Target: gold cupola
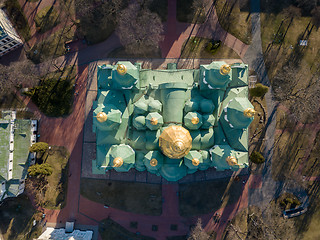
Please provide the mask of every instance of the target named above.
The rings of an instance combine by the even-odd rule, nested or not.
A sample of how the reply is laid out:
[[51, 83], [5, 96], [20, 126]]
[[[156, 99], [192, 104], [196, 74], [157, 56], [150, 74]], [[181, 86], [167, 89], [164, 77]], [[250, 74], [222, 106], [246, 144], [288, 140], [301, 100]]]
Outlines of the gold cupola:
[[245, 117], [249, 118], [253, 117], [256, 112], [253, 108], [249, 108], [245, 109], [243, 113]]
[[158, 163], [157, 159], [153, 158], [150, 160], [150, 164], [153, 168], [154, 167], [158, 165]]
[[97, 121], [101, 122], [105, 122], [107, 119], [107, 114], [104, 112], [100, 112], [95, 116], [97, 119]]
[[123, 164], [123, 159], [120, 157], [116, 157], [115, 159], [114, 157], [113, 163], [113, 167], [121, 167]]
[[191, 123], [195, 125], [199, 123], [199, 121], [200, 121], [198, 117], [194, 117], [191, 119]]
[[175, 159], [179, 159], [187, 155], [191, 149], [192, 147], [192, 138], [188, 130], [182, 127], [183, 126], [172, 125], [165, 129], [162, 133], [159, 138], [159, 145], [164, 155], [165, 155], [170, 158]]
[[231, 166], [238, 165], [238, 163], [237, 159], [233, 156], [228, 156], [226, 159], [226, 161], [230, 167]]
[[200, 160], [198, 158], [194, 158], [192, 159], [192, 163], [194, 166], [198, 166], [200, 164]]
[[220, 74], [222, 75], [226, 75], [230, 73], [231, 69], [230, 65], [226, 64], [223, 64], [220, 69]]
[[153, 125], [157, 125], [158, 123], [158, 119], [155, 117], [153, 117], [150, 119], [150, 123]]
[[120, 64], [117, 66], [117, 70], [118, 74], [123, 75], [125, 75], [127, 72], [127, 68], [124, 64]]

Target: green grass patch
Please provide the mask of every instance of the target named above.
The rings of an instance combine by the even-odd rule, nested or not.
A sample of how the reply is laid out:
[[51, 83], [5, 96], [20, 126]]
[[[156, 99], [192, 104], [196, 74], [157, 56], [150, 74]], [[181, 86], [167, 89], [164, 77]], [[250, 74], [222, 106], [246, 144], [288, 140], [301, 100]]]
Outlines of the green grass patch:
[[5, 178], [7, 178], [7, 167], [9, 155], [9, 147], [10, 125], [8, 124], [0, 124], [0, 179]]
[[32, 60], [35, 63], [39, 63], [51, 58], [61, 56], [65, 54], [66, 52], [65, 46], [65, 42], [66, 42], [73, 39], [74, 35], [73, 31], [72, 31], [71, 27], [66, 27], [65, 29], [61, 29], [57, 31], [53, 34], [49, 36], [46, 40], [36, 43], [27, 53], [28, 58]]
[[62, 209], [66, 203], [68, 175], [68, 162], [70, 155], [66, 148], [57, 146], [51, 146], [51, 149], [44, 154], [42, 158], [48, 164], [52, 167], [53, 171], [50, 176], [36, 177], [29, 177], [26, 182], [26, 187], [28, 191], [33, 193], [36, 202], [39, 206], [50, 209]]
[[9, 16], [11, 20], [15, 26], [19, 34], [27, 41], [30, 39], [30, 26], [29, 28], [28, 22], [24, 14], [18, 1], [19, 0], [6, 0], [5, 2], [5, 6], [9, 14]]
[[17, 240], [15, 239], [24, 240], [34, 239], [38, 237], [41, 233], [42, 228], [37, 225], [34, 228], [32, 225], [34, 219], [39, 220], [39, 215], [43, 215], [41, 213], [39, 214], [33, 207], [30, 200], [25, 195], [21, 195], [15, 198], [9, 198], [5, 199], [3, 203], [0, 207], [0, 230], [1, 232], [0, 236], [7, 240]]
[[75, 66], [67, 66], [61, 71], [56, 71], [49, 74], [41, 79], [39, 86], [33, 88], [25, 93], [31, 96], [32, 100], [39, 108], [45, 115], [55, 117], [66, 116], [72, 112], [73, 99], [74, 89], [74, 84], [76, 76], [77, 70]]
[[96, 179], [82, 178], [80, 191], [83, 196], [93, 201], [115, 208], [130, 212], [147, 215], [160, 215], [162, 211], [161, 192], [161, 185], [155, 184], [151, 184], [132, 182], [113, 181], [101, 179]]
[[249, 7], [250, 1], [246, 0], [238, 1], [218, 0], [214, 2], [220, 25], [227, 31], [246, 44], [250, 44], [252, 36], [251, 35], [251, 19]]
[[102, 221], [101, 221], [99, 225], [99, 233], [102, 239], [105, 240], [115, 240], [113, 239], [122, 240], [128, 240], [126, 239], [135, 240], [155, 240], [155, 238], [139, 235], [141, 234], [138, 235], [129, 231], [123, 227], [119, 224], [110, 219], [106, 219]]
[[177, 19], [179, 22], [196, 23], [202, 23], [205, 21], [206, 17], [206, 10], [205, 8], [193, 9], [192, 5], [195, 0], [177, 0]]
[[192, 216], [204, 214], [215, 211], [222, 207], [235, 203], [241, 195], [243, 186], [242, 181], [236, 181], [228, 178], [220, 180], [208, 181], [202, 184], [196, 183], [179, 184], [179, 210], [181, 216]]
[[37, 13], [34, 19], [36, 26], [37, 30], [39, 33], [43, 33], [51, 29], [56, 26], [59, 22], [59, 15], [55, 8], [52, 6], [47, 6]]
[[219, 43], [219, 45], [217, 48], [208, 50], [208, 45], [212, 43], [213, 41], [209, 39], [197, 37], [192, 37], [184, 43], [181, 52], [181, 58], [221, 58], [238, 59], [240, 58], [238, 54], [233, 51], [233, 50], [222, 43]]

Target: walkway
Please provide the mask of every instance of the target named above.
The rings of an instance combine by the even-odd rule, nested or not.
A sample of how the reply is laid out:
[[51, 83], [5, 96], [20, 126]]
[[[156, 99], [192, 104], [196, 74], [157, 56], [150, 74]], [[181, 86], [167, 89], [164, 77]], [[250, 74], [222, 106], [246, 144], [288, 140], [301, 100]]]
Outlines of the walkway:
[[206, 21], [202, 24], [195, 24], [181, 23], [177, 21], [176, 16], [176, 12], [177, 0], [168, 0], [168, 15], [167, 22], [165, 25], [166, 33], [164, 39], [164, 41], [160, 43], [163, 58], [180, 58], [181, 54], [181, 50], [184, 43], [186, 41], [191, 37], [195, 36], [212, 39], [220, 40], [226, 45], [231, 48], [242, 58], [243, 58], [249, 46], [245, 44], [235, 37], [227, 32], [220, 26], [214, 5], [213, 0], [207, 10], [207, 17]]

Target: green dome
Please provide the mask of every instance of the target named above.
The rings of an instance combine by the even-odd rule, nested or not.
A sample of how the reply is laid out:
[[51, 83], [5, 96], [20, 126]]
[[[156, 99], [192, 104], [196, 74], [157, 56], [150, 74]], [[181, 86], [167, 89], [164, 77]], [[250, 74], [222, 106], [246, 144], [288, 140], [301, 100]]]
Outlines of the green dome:
[[186, 112], [195, 112], [199, 110], [199, 103], [197, 101], [189, 100], [185, 103], [184, 110]]
[[238, 168], [237, 165], [233, 166], [229, 165], [227, 161], [228, 158], [231, 157], [235, 157], [236, 159], [236, 152], [228, 145], [217, 145], [212, 149], [210, 149], [210, 150], [212, 161], [213, 166], [215, 166], [217, 170], [221, 171], [222, 170]]
[[164, 156], [158, 151], [150, 151], [145, 155], [144, 159], [144, 163], [148, 171], [155, 171], [159, 170], [162, 166], [163, 164], [163, 160]]
[[153, 113], [149, 113], [146, 118], [145, 123], [146, 121], [146, 126], [151, 130], [156, 130], [160, 128], [163, 124], [163, 118], [160, 114], [156, 112], [151, 112]]
[[138, 82], [139, 76], [139, 72], [136, 66], [135, 66], [130, 62], [121, 62], [119, 61], [114, 67], [112, 71], [112, 85], [114, 89], [132, 89]]
[[202, 118], [201, 114], [200, 114], [196, 112], [190, 112], [186, 114], [184, 118], [184, 124], [188, 129], [195, 130], [199, 128], [202, 124]]
[[177, 181], [187, 175], [187, 168], [183, 163], [179, 168], [179, 165], [169, 164], [164, 164], [159, 170], [162, 177], [166, 179], [168, 181]]
[[137, 115], [139, 116], [134, 117], [133, 122], [133, 126], [138, 130], [142, 130], [146, 129], [146, 120], [145, 116], [141, 115]]
[[225, 89], [231, 80], [231, 70], [228, 74], [224, 75], [220, 73], [222, 72], [219, 70], [227, 63], [220, 61], [222, 62], [215, 62], [211, 63], [203, 73], [203, 83], [208, 86], [209, 89]]
[[[104, 106], [103, 104], [98, 104], [97, 108], [94, 110], [93, 115], [93, 124], [99, 129], [108, 131], [113, 129], [119, 126], [121, 122], [121, 120], [122, 112], [114, 106], [115, 105], [109, 104]], [[99, 116], [103, 114], [100, 113], [103, 113], [105, 117], [103, 120], [100, 120]]]
[[141, 99], [135, 103], [134, 104], [134, 110], [135, 114], [143, 114], [148, 111], [148, 105], [146, 101]]
[[162, 105], [160, 101], [156, 100], [152, 100], [149, 102], [148, 111], [151, 112], [161, 112], [162, 108]]
[[201, 112], [204, 113], [213, 113], [213, 112], [215, 108], [215, 107], [212, 101], [208, 99], [204, 99], [202, 100], [201, 100], [200, 104]]
[[202, 115], [202, 119], [203, 123], [201, 127], [203, 129], [209, 129], [209, 128], [214, 126], [215, 122], [215, 117], [211, 114], [209, 115]]
[[226, 114], [224, 119], [229, 123], [230, 127], [237, 129], [240, 129], [247, 128], [253, 120], [253, 117], [249, 117], [245, 116], [244, 111], [247, 109], [253, 109], [252, 105], [247, 98], [235, 97], [237, 98], [232, 99], [224, 110]]
[[197, 151], [189, 151], [189, 152], [184, 158], [184, 164], [190, 169], [198, 169], [199, 166], [203, 161], [201, 153]]
[[[135, 152], [129, 145], [121, 144], [119, 145], [115, 145], [111, 146], [110, 151], [110, 161], [109, 163], [116, 171], [121, 172], [126, 172], [130, 170], [133, 166], [135, 162]], [[118, 160], [119, 160], [119, 164], [120, 165], [116, 166]]]

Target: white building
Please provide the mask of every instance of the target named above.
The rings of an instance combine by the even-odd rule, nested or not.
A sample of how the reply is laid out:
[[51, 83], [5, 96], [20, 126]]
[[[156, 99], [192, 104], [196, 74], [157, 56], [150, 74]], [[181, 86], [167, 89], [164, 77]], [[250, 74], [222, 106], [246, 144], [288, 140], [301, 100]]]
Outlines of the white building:
[[0, 56], [1, 56], [18, 47], [22, 45], [22, 41], [12, 25], [8, 17], [2, 9], [0, 9]]

